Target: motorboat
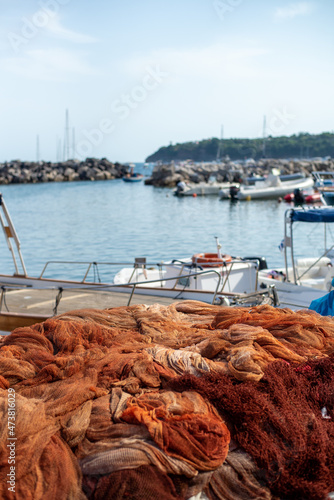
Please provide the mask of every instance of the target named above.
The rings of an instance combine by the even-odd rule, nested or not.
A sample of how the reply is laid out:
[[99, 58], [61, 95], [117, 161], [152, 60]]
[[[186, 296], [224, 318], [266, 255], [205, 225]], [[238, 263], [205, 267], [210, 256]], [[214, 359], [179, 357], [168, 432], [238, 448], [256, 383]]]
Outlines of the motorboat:
[[[258, 274], [259, 286], [264, 288], [275, 285], [276, 290], [281, 307], [288, 307], [292, 309], [308, 308], [312, 301], [323, 296], [333, 289], [332, 283], [334, 276], [334, 242], [329, 242], [330, 227], [334, 222], [334, 208], [327, 206], [320, 207], [297, 207], [286, 210], [284, 217], [284, 237], [280, 246], [284, 253], [284, 264], [282, 268], [260, 270]], [[320, 247], [321, 243], [320, 236], [324, 237], [324, 246], [319, 255], [301, 258], [297, 256], [298, 249], [296, 233], [296, 227], [304, 231], [311, 226], [313, 235], [317, 224], [322, 234], [316, 237], [316, 242]]]
[[327, 205], [334, 205], [334, 171], [319, 171], [317, 172], [312, 172], [314, 180], [315, 186], [321, 195], [324, 203]]
[[161, 262], [153, 266], [146, 263], [146, 258], [136, 259], [135, 266], [122, 268], [115, 276], [114, 283], [118, 285], [130, 283], [138, 283], [136, 288], [144, 289], [160, 287], [160, 293], [169, 293], [173, 290], [185, 298], [190, 293], [214, 293], [218, 301], [228, 306], [231, 302], [227, 296], [219, 298], [220, 294], [236, 294], [245, 295], [258, 293], [258, 270], [267, 268], [265, 257], [235, 257], [221, 252], [221, 246], [217, 237], [217, 253], [197, 253], [184, 258]]
[[137, 182], [141, 181], [144, 177], [144, 175], [139, 173], [134, 173], [131, 175], [125, 176], [121, 179], [126, 182]]
[[224, 199], [247, 200], [259, 199], [282, 198], [296, 189], [304, 190], [313, 187], [314, 183], [313, 179], [310, 177], [299, 178], [290, 180], [282, 181], [278, 174], [270, 173], [265, 180], [256, 181], [254, 185], [243, 185], [241, 184], [239, 188], [222, 189], [219, 193], [220, 198]]
[[134, 172], [134, 166], [132, 166], [131, 165], [130, 170], [122, 179], [126, 182], [140, 182], [144, 177], [144, 175], [140, 173], [136, 172]]
[[334, 172], [332, 171], [315, 171], [311, 173], [314, 179], [314, 183], [315, 187], [319, 188], [328, 187], [334, 187]]
[[[226, 182], [220, 183], [214, 180], [213, 181], [196, 183], [188, 183], [184, 181], [180, 181], [177, 186], [173, 193], [176, 196], [181, 196], [179, 197], [188, 196], [193, 196], [218, 195], [221, 190], [227, 189], [231, 186], [231, 182]], [[240, 184], [235, 184], [238, 186]]]
[[[301, 179], [305, 178], [305, 175], [301, 172], [295, 172], [297, 173], [289, 174], [282, 174], [278, 173], [279, 177], [282, 182], [293, 180]], [[251, 176], [246, 178], [246, 184], [249, 185], [254, 185], [256, 181], [263, 181], [267, 178], [264, 176], [253, 175]]]
[[[292, 203], [293, 202], [300, 205], [305, 203], [308, 204], [318, 203], [321, 204], [323, 203], [322, 195], [318, 190], [316, 187], [312, 192], [306, 191], [301, 192], [297, 187], [295, 191], [284, 196], [284, 201], [288, 203]], [[299, 192], [299, 196], [296, 196], [296, 192], [297, 190], [297, 195]]]
[[[0, 193], [0, 221], [7, 244], [10, 251], [15, 270], [13, 274], [0, 274], [0, 331], [9, 331], [20, 326], [26, 326], [43, 321], [52, 316], [75, 309], [88, 308], [96, 308], [101, 309], [137, 303], [153, 304], [158, 303], [166, 305], [178, 300], [186, 299], [202, 301], [208, 303], [230, 305], [255, 305], [263, 302], [276, 304], [276, 296], [273, 289], [257, 290], [257, 272], [261, 263], [259, 258], [238, 259], [228, 256], [208, 254], [198, 255], [183, 262], [173, 261], [166, 265], [162, 263], [152, 270], [153, 264], [147, 263], [145, 258], [137, 258], [134, 263], [124, 262], [89, 262], [47, 261], [39, 276], [29, 276], [21, 251], [21, 244], [3, 198]], [[80, 274], [81, 278], [72, 280], [65, 276], [68, 268], [71, 276]], [[101, 280], [100, 275], [106, 268], [109, 279]]]

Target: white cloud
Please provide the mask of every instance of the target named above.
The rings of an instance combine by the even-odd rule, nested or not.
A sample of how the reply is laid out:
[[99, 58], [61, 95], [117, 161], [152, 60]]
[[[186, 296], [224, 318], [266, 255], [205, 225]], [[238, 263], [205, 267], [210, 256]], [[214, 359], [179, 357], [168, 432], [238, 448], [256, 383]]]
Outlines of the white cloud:
[[66, 28], [61, 25], [60, 19], [59, 15], [47, 10], [44, 11], [47, 13], [49, 19], [45, 27], [45, 30], [52, 35], [58, 38], [67, 40], [76, 43], [93, 43], [97, 41], [97, 39], [89, 35], [79, 33], [75, 31]]
[[244, 77], [259, 76], [259, 70], [256, 66], [259, 58], [269, 53], [268, 49], [260, 47], [252, 46], [252, 44], [233, 48], [231, 44], [228, 45], [217, 43], [201, 49], [194, 48], [181, 50], [173, 49], [156, 51], [142, 57], [137, 56], [135, 59], [128, 60], [126, 64], [127, 71], [134, 77], [142, 74], [146, 67], [152, 65], [159, 65], [162, 71], [168, 71], [171, 77], [178, 77], [221, 80], [230, 77]]
[[26, 51], [23, 56], [4, 58], [1, 61], [2, 70], [25, 78], [49, 81], [64, 81], [76, 75], [90, 75], [96, 73], [83, 59], [83, 54], [60, 49], [37, 49]]
[[294, 3], [284, 7], [277, 8], [275, 11], [275, 17], [278, 19], [292, 19], [299, 16], [310, 15], [314, 10], [314, 4], [310, 2], [297, 2], [299, 3]]

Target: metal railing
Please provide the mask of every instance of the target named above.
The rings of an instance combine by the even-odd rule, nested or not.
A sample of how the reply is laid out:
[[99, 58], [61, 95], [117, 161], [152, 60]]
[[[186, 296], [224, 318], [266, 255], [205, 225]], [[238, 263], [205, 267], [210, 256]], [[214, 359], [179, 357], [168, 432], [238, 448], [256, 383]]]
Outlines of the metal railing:
[[[159, 262], [161, 263], [146, 263], [139, 264], [131, 262], [103, 262], [73, 261], [57, 261], [56, 260], [46, 262], [39, 277], [40, 280], [44, 275], [49, 266], [54, 264], [61, 265], [81, 266], [85, 265], [87, 268], [80, 283], [85, 283], [92, 268], [99, 280], [95, 283], [101, 283], [99, 266], [112, 266], [117, 267], [126, 266], [134, 269], [130, 277], [130, 280], [132, 279], [136, 271], [142, 269], [144, 273], [149, 268], [147, 267], [156, 266], [158, 271], [162, 271], [163, 267], [167, 268], [173, 266], [177, 263], [181, 265], [180, 272], [170, 279], [175, 279], [176, 281], [173, 287], [174, 289], [178, 284], [178, 279], [194, 276], [196, 277], [203, 271], [203, 267], [199, 264], [194, 264], [192, 265], [187, 262], [176, 260], [171, 263]], [[214, 272], [224, 278], [223, 284], [220, 291], [223, 292], [231, 274], [236, 265], [239, 264], [254, 263], [256, 270], [256, 280], [254, 290], [257, 291], [258, 279], [258, 272], [259, 264], [258, 259], [254, 258], [255, 259], [234, 259], [230, 262], [226, 262], [223, 266], [221, 262], [209, 264], [212, 266], [219, 266], [224, 269], [219, 271], [212, 268], [209, 269], [209, 272]], [[195, 274], [191, 274], [183, 275], [185, 267], [191, 268], [195, 268]], [[153, 280], [153, 282], [160, 282], [162, 287], [164, 281], [167, 281], [165, 277]], [[140, 283], [142, 285], [151, 283], [152, 281], [146, 280]], [[126, 284], [132, 284], [130, 281]]]

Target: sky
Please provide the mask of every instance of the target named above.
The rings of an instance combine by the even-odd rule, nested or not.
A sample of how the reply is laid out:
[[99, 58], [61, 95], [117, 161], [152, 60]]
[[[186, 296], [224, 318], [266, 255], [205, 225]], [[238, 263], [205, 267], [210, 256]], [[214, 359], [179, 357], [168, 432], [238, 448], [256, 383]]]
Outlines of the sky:
[[18, 159], [25, 161], [56, 161], [70, 158], [105, 157], [114, 162], [141, 162], [162, 146], [216, 137], [237, 138], [290, 135], [305, 132], [313, 134], [334, 131], [334, 29], [334, 2], [330, 0], [309, 1], [259, 0], [140, 0], [0, 0], [0, 104], [1, 108], [0, 143], [0, 162]]

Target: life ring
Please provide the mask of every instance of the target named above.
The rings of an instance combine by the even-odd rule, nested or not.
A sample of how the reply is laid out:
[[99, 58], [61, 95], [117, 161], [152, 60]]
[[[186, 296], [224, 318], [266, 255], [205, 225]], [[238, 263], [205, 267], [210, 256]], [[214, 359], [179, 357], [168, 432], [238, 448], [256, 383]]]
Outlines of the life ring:
[[220, 256], [222, 257], [218, 257], [218, 254], [214, 253], [200, 253], [198, 254], [194, 254], [192, 257], [192, 262], [199, 265], [204, 268], [205, 267], [218, 267], [222, 265], [227, 262], [231, 262], [233, 258], [229, 255], [225, 254]]

